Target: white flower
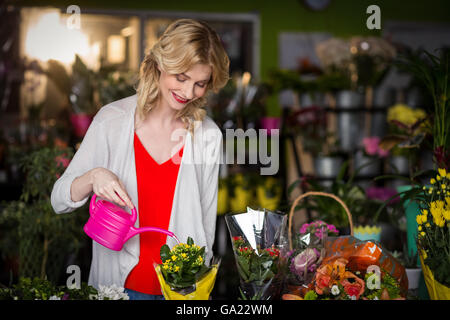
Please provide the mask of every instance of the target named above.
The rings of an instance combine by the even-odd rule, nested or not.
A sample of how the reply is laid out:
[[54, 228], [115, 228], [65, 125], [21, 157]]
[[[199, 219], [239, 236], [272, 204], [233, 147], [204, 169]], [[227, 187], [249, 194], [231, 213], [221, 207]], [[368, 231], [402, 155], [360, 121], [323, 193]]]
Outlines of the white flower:
[[122, 287], [118, 287], [118, 286], [114, 284], [110, 286], [105, 286], [101, 285], [99, 286], [98, 295], [98, 300], [129, 300], [129, 298], [128, 294], [124, 292], [124, 288]]
[[54, 295], [50, 297], [49, 300], [61, 300], [61, 298], [57, 296]]
[[337, 285], [333, 285], [331, 289], [331, 293], [336, 296], [337, 295], [339, 295], [340, 291]]
[[380, 299], [376, 296], [372, 299], [374, 300], [378, 300]]

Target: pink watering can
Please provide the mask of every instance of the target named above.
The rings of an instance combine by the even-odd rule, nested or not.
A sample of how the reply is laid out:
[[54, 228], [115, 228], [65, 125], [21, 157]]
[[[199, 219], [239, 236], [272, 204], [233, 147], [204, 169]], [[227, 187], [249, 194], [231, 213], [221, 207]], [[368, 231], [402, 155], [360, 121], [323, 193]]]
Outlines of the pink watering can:
[[131, 215], [126, 211], [120, 207], [106, 200], [100, 200], [96, 202], [96, 195], [94, 194], [91, 199], [89, 209], [90, 213], [90, 217], [85, 225], [83, 229], [88, 236], [102, 245], [112, 250], [120, 251], [125, 243], [132, 237], [143, 232], [160, 232], [172, 237], [179, 243], [178, 239], [172, 232], [155, 227], [148, 227], [136, 228], [134, 227], [137, 217], [137, 212], [134, 207]]

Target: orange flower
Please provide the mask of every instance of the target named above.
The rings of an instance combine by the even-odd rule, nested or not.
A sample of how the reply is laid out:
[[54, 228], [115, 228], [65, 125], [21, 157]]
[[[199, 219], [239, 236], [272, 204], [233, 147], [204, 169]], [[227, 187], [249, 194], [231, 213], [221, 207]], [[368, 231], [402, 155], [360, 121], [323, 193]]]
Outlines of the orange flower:
[[324, 291], [328, 291], [331, 287], [331, 286], [335, 284], [344, 278], [345, 273], [345, 267], [348, 262], [349, 261], [343, 258], [335, 259], [332, 264], [326, 264], [317, 269], [315, 277], [315, 289], [316, 293], [322, 295]]
[[[354, 296], [358, 300], [360, 296], [364, 293], [365, 287], [365, 282], [361, 279], [352, 273], [347, 271], [344, 275], [344, 279], [340, 282], [344, 288], [344, 290], [350, 297]], [[350, 281], [348, 280], [352, 279], [355, 281]]]

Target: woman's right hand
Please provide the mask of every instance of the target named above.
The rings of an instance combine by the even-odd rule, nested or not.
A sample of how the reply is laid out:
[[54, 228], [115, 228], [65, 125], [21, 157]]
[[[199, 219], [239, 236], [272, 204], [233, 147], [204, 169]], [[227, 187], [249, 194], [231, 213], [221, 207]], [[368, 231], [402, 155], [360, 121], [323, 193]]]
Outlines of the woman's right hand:
[[92, 173], [92, 182], [93, 192], [98, 196], [115, 203], [121, 206], [126, 206], [131, 209], [135, 208], [130, 198], [127, 193], [124, 185], [114, 173], [107, 169], [103, 168], [95, 168]]

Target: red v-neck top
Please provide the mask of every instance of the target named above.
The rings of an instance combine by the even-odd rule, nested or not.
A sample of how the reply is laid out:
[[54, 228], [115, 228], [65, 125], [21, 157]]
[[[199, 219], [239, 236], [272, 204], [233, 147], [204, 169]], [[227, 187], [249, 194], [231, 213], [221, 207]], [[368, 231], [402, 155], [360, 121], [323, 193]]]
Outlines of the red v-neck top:
[[[134, 143], [137, 183], [139, 216], [139, 227], [148, 226], [158, 227], [167, 230], [169, 225], [175, 188], [180, 164], [181, 161], [175, 161], [181, 159], [183, 152], [183, 147], [171, 158], [160, 164], [155, 161], [143, 146], [136, 133], [134, 135]], [[130, 273], [127, 278], [125, 288], [148, 294], [161, 295], [161, 289], [154, 269], [153, 262], [161, 264], [160, 255], [160, 247], [165, 244], [167, 235], [155, 232], [145, 232], [140, 234], [140, 253], [139, 262]]]

